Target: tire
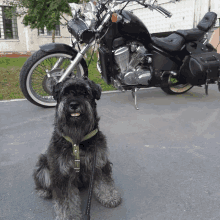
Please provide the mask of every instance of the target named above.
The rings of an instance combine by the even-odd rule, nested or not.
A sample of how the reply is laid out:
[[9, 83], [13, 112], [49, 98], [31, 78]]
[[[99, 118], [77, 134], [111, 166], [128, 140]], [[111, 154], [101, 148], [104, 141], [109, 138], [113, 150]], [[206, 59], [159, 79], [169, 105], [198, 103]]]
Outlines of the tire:
[[179, 84], [174, 86], [170, 86], [172, 85], [172, 79], [176, 79], [177, 78], [173, 78], [172, 75], [168, 75], [163, 78], [163, 82], [161, 88], [165, 93], [174, 95], [175, 94], [181, 94], [185, 93], [194, 87], [192, 86], [194, 85], [192, 85], [188, 83], [184, 84]]
[[[62, 70], [66, 69], [70, 60], [76, 56], [70, 51], [61, 52], [57, 51], [49, 52], [45, 52], [41, 50], [36, 51], [31, 57], [29, 57], [23, 66], [20, 73], [20, 88], [24, 96], [32, 103], [38, 106], [46, 108], [52, 107], [56, 107], [57, 102], [53, 99], [51, 91], [52, 91], [51, 82], [52, 77], [48, 77], [47, 74], [48, 72], [52, 75], [59, 79], [62, 74]], [[88, 76], [88, 71], [87, 64], [83, 58], [73, 71], [72, 70], [71, 77], [77, 77]], [[54, 58], [59, 58], [64, 57], [63, 61], [59, 68], [55, 68], [55, 69], [51, 71], [52, 66], [54, 62], [58, 61]], [[35, 70], [43, 64], [42, 68], [35, 73]], [[67, 61], [67, 66], [61, 66]], [[46, 64], [47, 59], [51, 61]], [[36, 74], [37, 79], [34, 78]], [[75, 74], [74, 70], [75, 70], [77, 74]], [[36, 89], [33, 87], [37, 87]]]

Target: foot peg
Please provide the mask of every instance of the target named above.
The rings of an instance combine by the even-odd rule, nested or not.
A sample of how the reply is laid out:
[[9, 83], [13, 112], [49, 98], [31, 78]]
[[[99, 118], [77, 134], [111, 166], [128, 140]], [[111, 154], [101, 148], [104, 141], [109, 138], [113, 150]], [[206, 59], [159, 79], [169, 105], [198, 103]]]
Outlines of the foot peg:
[[113, 79], [113, 86], [119, 90], [123, 92], [125, 92], [124, 88], [122, 86], [118, 80], [116, 79], [117, 80]]
[[131, 93], [132, 91], [132, 96], [135, 101], [135, 106], [136, 110], [140, 110], [139, 109], [137, 105], [137, 91], [140, 89], [138, 88], [132, 88]]

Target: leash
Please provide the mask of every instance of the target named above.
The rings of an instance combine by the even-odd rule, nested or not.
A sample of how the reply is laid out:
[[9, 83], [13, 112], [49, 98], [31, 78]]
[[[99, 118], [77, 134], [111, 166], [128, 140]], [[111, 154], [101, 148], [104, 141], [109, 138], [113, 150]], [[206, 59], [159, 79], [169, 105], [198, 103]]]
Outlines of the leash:
[[[90, 177], [90, 181], [88, 195], [87, 205], [85, 213], [83, 216], [83, 220], [90, 220], [90, 211], [91, 205], [92, 191], [93, 187], [94, 175], [96, 160], [96, 147], [95, 145], [94, 152], [93, 161], [92, 172]], [[63, 135], [64, 138], [72, 144], [73, 148], [73, 154], [75, 157], [75, 168], [73, 168], [77, 171], [75, 172], [79, 172], [80, 170], [80, 158], [79, 149], [79, 145], [73, 144], [73, 142], [71, 138]], [[83, 141], [89, 139], [98, 133], [98, 129], [96, 129], [94, 130], [85, 136], [82, 140]]]
[[90, 180], [89, 189], [88, 196], [87, 205], [85, 213], [83, 217], [83, 220], [90, 220], [90, 211], [91, 203], [92, 193], [93, 185], [94, 175], [96, 160], [96, 147], [95, 145], [95, 150], [93, 160], [92, 175], [91, 173]]

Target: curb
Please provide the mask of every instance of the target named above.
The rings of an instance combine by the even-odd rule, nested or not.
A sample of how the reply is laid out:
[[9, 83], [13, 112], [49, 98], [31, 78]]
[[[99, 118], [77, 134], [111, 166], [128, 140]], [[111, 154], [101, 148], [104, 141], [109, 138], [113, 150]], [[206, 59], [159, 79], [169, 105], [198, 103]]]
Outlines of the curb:
[[[104, 94], [113, 93], [125, 93], [119, 90], [114, 90], [112, 91], [105, 91], [101, 92]], [[158, 87], [152, 87], [148, 88], [142, 88], [139, 90], [147, 90], [156, 88]], [[130, 92], [130, 90], [126, 90], [128, 91], [124, 91], [126, 92]]]
[[[3, 102], [7, 102], [20, 101], [24, 101], [28, 99], [12, 99], [10, 100], [4, 100], [0, 101], [0, 103]], [[113, 91], [103, 91], [102, 94], [106, 94], [117, 93], [123, 93], [119, 90], [115, 90]], [[158, 87], [153, 87], [149, 88], [142, 88], [139, 90], [147, 90], [156, 88]], [[130, 92], [130, 90], [126, 91], [124, 92]]]

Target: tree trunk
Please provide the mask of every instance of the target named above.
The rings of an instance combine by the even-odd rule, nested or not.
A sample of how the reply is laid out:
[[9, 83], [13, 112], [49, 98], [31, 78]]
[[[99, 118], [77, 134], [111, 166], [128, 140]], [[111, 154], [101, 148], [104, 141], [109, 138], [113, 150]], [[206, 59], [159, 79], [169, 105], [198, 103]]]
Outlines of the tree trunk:
[[55, 30], [52, 30], [52, 43], [55, 43]]

